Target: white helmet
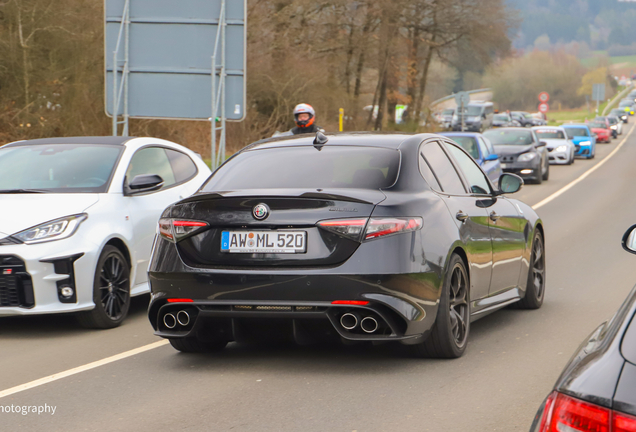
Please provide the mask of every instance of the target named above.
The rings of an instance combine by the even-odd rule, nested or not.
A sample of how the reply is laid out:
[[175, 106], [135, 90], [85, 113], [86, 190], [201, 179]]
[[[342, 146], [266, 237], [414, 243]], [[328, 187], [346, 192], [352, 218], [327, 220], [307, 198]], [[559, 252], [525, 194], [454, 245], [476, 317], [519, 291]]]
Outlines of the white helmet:
[[[312, 106], [308, 104], [301, 103], [295, 107], [293, 112], [296, 124], [302, 128], [311, 126], [314, 122], [315, 118], [315, 112]], [[310, 115], [310, 117], [308, 120], [298, 121], [298, 114], [306, 113]]]

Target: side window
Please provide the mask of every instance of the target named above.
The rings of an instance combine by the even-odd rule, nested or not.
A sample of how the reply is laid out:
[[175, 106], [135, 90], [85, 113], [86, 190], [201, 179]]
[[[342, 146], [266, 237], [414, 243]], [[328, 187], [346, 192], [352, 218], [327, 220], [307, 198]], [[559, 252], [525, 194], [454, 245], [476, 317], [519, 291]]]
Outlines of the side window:
[[472, 194], [491, 194], [492, 190], [485, 176], [481, 170], [472, 159], [461, 150], [455, 146], [447, 143], [444, 144], [449, 152], [455, 159], [460, 167], [469, 183]]
[[482, 154], [483, 158], [485, 158], [490, 155], [490, 152], [483, 139], [484, 138], [478, 137], [478, 144]]
[[155, 174], [160, 176], [164, 181], [163, 189], [176, 183], [174, 174], [168, 157], [165, 149], [158, 147], [147, 147], [139, 150], [134, 154], [126, 173], [126, 183], [130, 182], [136, 175], [148, 175]]
[[167, 155], [177, 184], [188, 180], [195, 176], [198, 170], [194, 162], [185, 154], [175, 150], [165, 149]]
[[436, 141], [423, 146], [421, 152], [426, 161], [432, 170], [441, 187], [443, 192], [455, 195], [461, 195], [466, 194], [462, 181], [448, 157]]
[[419, 162], [420, 171], [422, 175], [426, 181], [432, 189], [437, 191], [441, 191], [441, 188], [436, 178], [427, 162], [424, 157], [422, 152], [420, 155]]

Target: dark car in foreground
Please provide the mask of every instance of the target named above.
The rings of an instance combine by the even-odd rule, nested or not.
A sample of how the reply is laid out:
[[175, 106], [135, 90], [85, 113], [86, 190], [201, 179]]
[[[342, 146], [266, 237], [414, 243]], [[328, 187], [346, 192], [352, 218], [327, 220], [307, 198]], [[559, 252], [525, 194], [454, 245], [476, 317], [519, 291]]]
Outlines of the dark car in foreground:
[[463, 148], [473, 158], [486, 174], [496, 188], [498, 184], [499, 178], [503, 171], [498, 156], [489, 140], [479, 133], [471, 132], [442, 132], [440, 135], [449, 137]]
[[549, 160], [546, 148], [546, 142], [540, 141], [534, 131], [524, 128], [500, 128], [487, 131], [483, 134], [494, 146], [504, 171], [516, 174], [535, 183], [540, 184], [549, 178]]
[[471, 322], [513, 302], [521, 308], [536, 309], [542, 305], [545, 287], [544, 225], [530, 206], [502, 195], [517, 191], [524, 183], [518, 176], [503, 174], [497, 191], [471, 157], [450, 139], [432, 134], [415, 135], [354, 133], [269, 139], [249, 145], [223, 164], [194, 196], [174, 204], [164, 211], [149, 270], [152, 294], [148, 317], [158, 336], [169, 339], [173, 347], [186, 353], [220, 350], [230, 341], [247, 342], [274, 339], [294, 340], [302, 344], [326, 338], [373, 342], [398, 341], [412, 346], [416, 355], [452, 358], [461, 356], [466, 348]]
[[[530, 432], [583, 431], [636, 432], [636, 286], [610, 321], [603, 323], [581, 344], [562, 372], [552, 391], [538, 410]], [[623, 248], [632, 253], [636, 253], [636, 224], [628, 230], [623, 238]]]

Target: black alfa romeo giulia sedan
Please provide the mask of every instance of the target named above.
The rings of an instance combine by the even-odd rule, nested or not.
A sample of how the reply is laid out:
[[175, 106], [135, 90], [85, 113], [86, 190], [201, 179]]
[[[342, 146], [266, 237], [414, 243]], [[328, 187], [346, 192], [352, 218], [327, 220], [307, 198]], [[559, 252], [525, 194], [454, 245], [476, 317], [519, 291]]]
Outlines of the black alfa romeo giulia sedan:
[[314, 137], [285, 137], [256, 142], [236, 154], [215, 172], [196, 194], [167, 208], [162, 216], [149, 270], [152, 293], [149, 318], [158, 335], [169, 339], [175, 349], [186, 352], [205, 352], [223, 348], [228, 342], [288, 338], [301, 343], [332, 337], [353, 341], [398, 341], [412, 346], [416, 355], [451, 358], [460, 357], [465, 352], [471, 321], [512, 303], [521, 308], [536, 309], [543, 303], [545, 283], [544, 233], [541, 221], [531, 207], [502, 195], [518, 191], [524, 182], [513, 174], [502, 174], [497, 191], [471, 157], [448, 138], [430, 134], [415, 135], [354, 133], [325, 136], [319, 133]]

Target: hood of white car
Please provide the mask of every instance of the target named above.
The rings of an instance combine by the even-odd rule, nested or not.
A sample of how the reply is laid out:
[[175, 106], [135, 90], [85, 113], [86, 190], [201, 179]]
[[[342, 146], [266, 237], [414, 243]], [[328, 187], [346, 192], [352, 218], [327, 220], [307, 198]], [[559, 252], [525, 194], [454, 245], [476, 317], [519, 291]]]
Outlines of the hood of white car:
[[568, 145], [568, 141], [564, 139], [542, 139], [540, 140], [546, 142], [546, 146], [549, 148], [555, 148], [561, 145]]
[[0, 239], [37, 225], [66, 216], [81, 213], [99, 201], [99, 194], [78, 194], [70, 193], [66, 194], [35, 193], [31, 194], [0, 194], [0, 235]]

